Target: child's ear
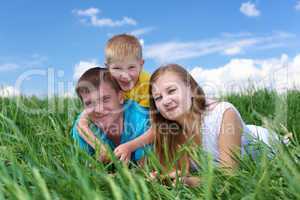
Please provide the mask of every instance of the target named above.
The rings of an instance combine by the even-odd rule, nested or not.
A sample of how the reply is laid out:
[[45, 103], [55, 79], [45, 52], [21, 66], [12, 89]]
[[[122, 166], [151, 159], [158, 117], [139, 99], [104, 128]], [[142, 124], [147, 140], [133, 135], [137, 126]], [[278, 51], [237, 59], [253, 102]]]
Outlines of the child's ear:
[[118, 93], [118, 97], [120, 104], [123, 104], [124, 102], [124, 95], [122, 91], [120, 90]]
[[144, 59], [141, 59], [140, 61], [140, 65], [143, 66], [145, 62]]

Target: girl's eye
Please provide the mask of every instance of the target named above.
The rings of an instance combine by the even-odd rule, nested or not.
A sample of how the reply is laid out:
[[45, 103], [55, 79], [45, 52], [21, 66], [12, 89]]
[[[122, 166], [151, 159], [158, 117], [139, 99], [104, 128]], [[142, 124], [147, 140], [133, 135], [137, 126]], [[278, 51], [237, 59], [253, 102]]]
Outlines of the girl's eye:
[[135, 66], [131, 66], [130, 65], [129, 70], [131, 70], [135, 69]]
[[177, 90], [175, 89], [171, 89], [167, 92], [170, 94], [172, 94]]

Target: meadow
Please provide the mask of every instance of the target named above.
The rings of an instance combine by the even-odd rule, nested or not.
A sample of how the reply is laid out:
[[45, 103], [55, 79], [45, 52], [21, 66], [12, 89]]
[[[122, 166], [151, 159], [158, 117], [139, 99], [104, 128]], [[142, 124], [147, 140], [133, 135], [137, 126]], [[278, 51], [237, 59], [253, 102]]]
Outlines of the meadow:
[[0, 199], [139, 199], [143, 200], [152, 199], [300, 199], [300, 91], [292, 90], [282, 94], [267, 90], [257, 90], [227, 95], [221, 98], [229, 101], [237, 107], [246, 123], [250, 124], [263, 125], [272, 129], [282, 136], [292, 133], [292, 138], [288, 145], [276, 145], [277, 152], [271, 156], [263, 147], [258, 156], [254, 159], [249, 155], [239, 159], [239, 167], [234, 173], [228, 174], [213, 165], [212, 160], [202, 154], [200, 150], [195, 153], [201, 169], [196, 175], [201, 176], [201, 186], [194, 188], [189, 188], [180, 183], [173, 185], [163, 184], [159, 181], [148, 181], [151, 164], [143, 169], [134, 167], [128, 168], [115, 160], [113, 165], [104, 165], [78, 148], [70, 137], [70, 130], [73, 121], [81, 109], [80, 102], [76, 99], [56, 97], [51, 99], [41, 99], [34, 97], [0, 98]]

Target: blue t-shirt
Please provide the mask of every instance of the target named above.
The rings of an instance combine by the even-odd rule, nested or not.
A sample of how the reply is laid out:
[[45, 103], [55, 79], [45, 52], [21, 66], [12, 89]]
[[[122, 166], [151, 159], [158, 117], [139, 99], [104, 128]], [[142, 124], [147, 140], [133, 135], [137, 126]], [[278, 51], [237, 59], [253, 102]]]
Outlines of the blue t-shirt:
[[[120, 140], [120, 144], [123, 144], [134, 139], [138, 137], [147, 131], [150, 126], [149, 115], [149, 110], [141, 106], [136, 102], [131, 100], [126, 100], [123, 106], [123, 116], [124, 122], [123, 126], [124, 128]], [[77, 129], [79, 118], [81, 114], [80, 114], [75, 121], [71, 130], [71, 134], [74, 140], [78, 143], [80, 147], [86, 151], [91, 155], [95, 153], [94, 149], [80, 137], [80, 135]], [[111, 147], [112, 151], [117, 147], [112, 140], [108, 138], [106, 134], [98, 127], [94, 124], [92, 122], [89, 126], [91, 130], [95, 135], [98, 138], [103, 142]], [[141, 159], [144, 155], [144, 148], [139, 148], [131, 154], [131, 161], [137, 161]]]

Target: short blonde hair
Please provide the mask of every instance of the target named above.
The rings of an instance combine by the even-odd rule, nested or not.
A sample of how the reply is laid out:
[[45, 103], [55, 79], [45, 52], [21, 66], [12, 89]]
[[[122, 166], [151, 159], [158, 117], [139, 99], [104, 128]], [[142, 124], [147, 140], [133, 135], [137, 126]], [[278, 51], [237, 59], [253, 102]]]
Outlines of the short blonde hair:
[[138, 39], [134, 36], [126, 34], [120, 34], [114, 36], [110, 39], [108, 41], [105, 48], [105, 60], [106, 64], [109, 64], [116, 61], [122, 61], [127, 58], [134, 58], [139, 60], [142, 59], [142, 47]]

